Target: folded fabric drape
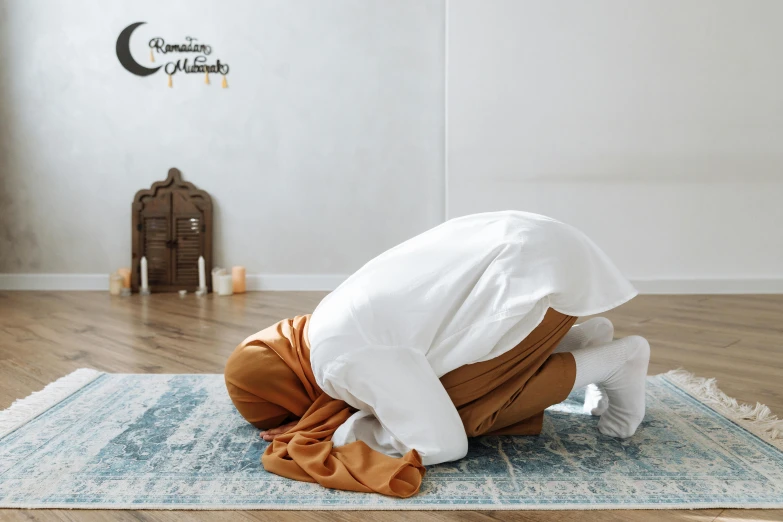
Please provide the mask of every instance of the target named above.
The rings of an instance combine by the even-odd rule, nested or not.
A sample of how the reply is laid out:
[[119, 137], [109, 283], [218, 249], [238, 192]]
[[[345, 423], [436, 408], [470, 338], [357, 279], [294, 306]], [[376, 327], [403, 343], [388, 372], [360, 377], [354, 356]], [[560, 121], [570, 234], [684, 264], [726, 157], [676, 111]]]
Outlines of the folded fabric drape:
[[267, 471], [296, 480], [318, 483], [328, 488], [364, 492], [373, 492], [405, 498], [418, 492], [425, 469], [417, 452], [412, 450], [402, 458], [394, 458], [372, 450], [361, 440], [335, 449], [331, 441], [332, 434], [355, 410], [342, 401], [333, 399], [322, 392], [315, 381], [309, 361], [309, 345], [306, 334], [309, 315], [284, 320], [249, 337], [238, 346], [227, 363], [225, 377], [229, 394], [240, 413], [257, 428], [266, 429], [300, 418], [295, 427], [269, 444], [262, 457], [262, 463]]

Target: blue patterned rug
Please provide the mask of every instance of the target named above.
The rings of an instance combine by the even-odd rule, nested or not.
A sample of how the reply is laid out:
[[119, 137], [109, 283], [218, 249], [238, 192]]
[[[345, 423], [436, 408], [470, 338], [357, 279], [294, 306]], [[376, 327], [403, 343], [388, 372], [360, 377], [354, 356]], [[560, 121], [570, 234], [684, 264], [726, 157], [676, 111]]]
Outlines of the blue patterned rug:
[[265, 472], [258, 461], [266, 445], [236, 412], [228, 399], [221, 375], [157, 375], [107, 374], [81, 369], [0, 413], [0, 507], [126, 509], [649, 509], [726, 507], [759, 508], [783, 507], [783, 446], [779, 438], [780, 424], [765, 407], [741, 407], [726, 397], [711, 382], [683, 372], [648, 378], [648, 416], [635, 436], [623, 441], [601, 435], [596, 428], [596, 419], [582, 413], [579, 393], [549, 410], [541, 437], [488, 437], [471, 440], [469, 456], [459, 461], [429, 468], [419, 495], [405, 500], [325, 489], [314, 484], [291, 481]]

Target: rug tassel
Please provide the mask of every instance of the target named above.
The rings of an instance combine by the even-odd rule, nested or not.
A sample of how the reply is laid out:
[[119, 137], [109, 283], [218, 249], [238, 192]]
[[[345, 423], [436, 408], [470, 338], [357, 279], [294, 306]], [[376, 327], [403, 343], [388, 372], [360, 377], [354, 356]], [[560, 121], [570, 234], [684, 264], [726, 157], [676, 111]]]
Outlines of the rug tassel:
[[716, 379], [710, 379], [698, 377], [682, 369], [666, 372], [663, 377], [701, 402], [779, 449], [783, 450], [783, 419], [779, 419], [767, 406], [760, 403], [753, 405], [740, 403], [735, 399], [728, 396], [718, 388]]
[[49, 384], [40, 391], [32, 393], [28, 397], [16, 400], [10, 407], [0, 412], [0, 438], [9, 434], [57, 404], [99, 377], [104, 373], [93, 369], [82, 368], [75, 371]]

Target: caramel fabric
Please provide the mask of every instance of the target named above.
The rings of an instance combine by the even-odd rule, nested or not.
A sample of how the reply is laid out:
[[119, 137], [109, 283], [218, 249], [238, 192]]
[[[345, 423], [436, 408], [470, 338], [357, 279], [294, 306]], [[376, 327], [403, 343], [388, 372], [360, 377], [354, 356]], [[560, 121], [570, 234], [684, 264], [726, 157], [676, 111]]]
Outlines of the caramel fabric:
[[552, 353], [577, 319], [549, 309], [541, 323], [521, 342], [511, 350], [491, 360], [463, 366], [441, 377], [441, 382], [457, 408], [468, 436], [497, 435], [534, 435], [540, 433], [545, 409], [566, 399], [575, 382], [576, 368], [573, 356], [569, 353]]
[[[284, 320], [248, 338], [237, 347], [226, 363], [225, 377], [228, 392], [234, 404], [245, 419], [260, 429], [269, 429], [284, 423], [299, 420], [295, 427], [269, 444], [261, 459], [266, 471], [296, 480], [314, 482], [330, 488], [375, 493], [406, 498], [418, 493], [425, 471], [420, 457], [414, 449], [399, 459], [376, 452], [360, 440], [335, 449], [330, 441], [334, 431], [356, 411], [344, 402], [330, 398], [316, 384], [310, 364], [307, 330], [309, 315]], [[575, 363], [570, 353], [552, 354], [557, 344], [577, 319], [550, 309], [541, 324], [515, 348], [495, 359], [461, 367], [443, 376], [441, 381], [458, 410], [468, 436], [507, 434], [529, 435], [540, 432], [544, 408], [565, 400], [575, 380]]]

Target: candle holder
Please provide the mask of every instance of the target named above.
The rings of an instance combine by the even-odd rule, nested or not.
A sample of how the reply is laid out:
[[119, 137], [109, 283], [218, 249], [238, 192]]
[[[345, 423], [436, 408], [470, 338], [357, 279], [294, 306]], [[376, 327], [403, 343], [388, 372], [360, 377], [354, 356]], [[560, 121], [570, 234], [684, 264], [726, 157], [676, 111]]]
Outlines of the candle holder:
[[223, 296], [228, 296], [233, 295], [233, 285], [232, 278], [231, 274], [220, 274], [218, 277], [218, 295]]
[[208, 288], [205, 286], [201, 287], [199, 287], [199, 288], [196, 292], [196, 296], [201, 297], [206, 296], [208, 292]]
[[218, 276], [227, 274], [227, 270], [221, 267], [214, 267], [211, 272], [212, 285], [212, 289], [213, 293], [218, 293]]
[[114, 274], [110, 274], [109, 281], [109, 291], [110, 295], [115, 296], [120, 296], [122, 288], [123, 280], [123, 276], [117, 273], [112, 273]]
[[141, 288], [139, 292], [141, 294], [139, 295], [146, 296], [151, 295], [151, 292], [149, 288]]

